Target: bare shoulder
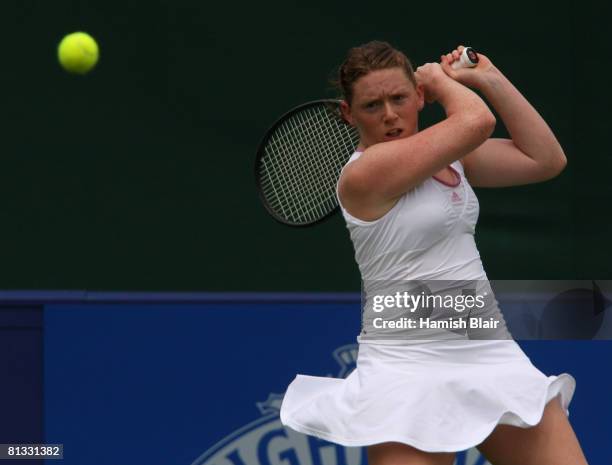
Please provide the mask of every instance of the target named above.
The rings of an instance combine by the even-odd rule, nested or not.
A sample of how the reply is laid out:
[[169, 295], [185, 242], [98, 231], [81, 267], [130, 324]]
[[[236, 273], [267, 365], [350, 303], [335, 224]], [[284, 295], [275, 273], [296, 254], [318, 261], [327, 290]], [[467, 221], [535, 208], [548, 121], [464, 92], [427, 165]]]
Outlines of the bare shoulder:
[[346, 165], [341, 174], [338, 184], [338, 194], [340, 202], [345, 210], [352, 216], [363, 221], [374, 221], [383, 217], [396, 204], [400, 197], [387, 199], [378, 194], [376, 190], [366, 189], [367, 184], [361, 178], [364, 172], [361, 160], [358, 159]]

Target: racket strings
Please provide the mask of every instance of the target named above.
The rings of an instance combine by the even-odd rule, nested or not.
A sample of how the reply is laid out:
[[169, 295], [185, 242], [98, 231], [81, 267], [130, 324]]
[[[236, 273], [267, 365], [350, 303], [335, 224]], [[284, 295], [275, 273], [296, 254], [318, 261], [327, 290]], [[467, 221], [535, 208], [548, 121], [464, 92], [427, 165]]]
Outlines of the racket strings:
[[[323, 151], [322, 141], [317, 137], [316, 128], [311, 128], [310, 119], [302, 115], [298, 114], [295, 119], [288, 122], [292, 127], [293, 138], [289, 139], [291, 143], [291, 149], [294, 154], [302, 152], [306, 156], [295, 157], [290, 165], [292, 169], [293, 179], [296, 188], [295, 193], [299, 198], [299, 203], [296, 202], [296, 208], [300, 205], [308, 205], [317, 200], [315, 197], [320, 189], [317, 176], [320, 174], [315, 163], [317, 153], [315, 147], [319, 147]], [[310, 143], [311, 139], [315, 144]]]
[[[316, 148], [323, 149], [321, 153], [328, 152], [327, 146], [322, 145], [325, 141], [319, 135], [318, 127], [312, 124], [311, 120], [302, 115], [299, 122], [293, 121], [289, 124], [291, 128], [289, 132], [282, 132], [285, 141], [291, 141], [289, 149], [293, 154], [302, 152], [302, 157], [294, 157], [292, 165], [282, 165], [279, 171], [283, 174], [275, 177], [277, 181], [289, 181], [293, 186], [293, 196], [289, 196], [287, 189], [273, 189], [281, 201], [279, 205], [291, 221], [311, 221], [325, 214], [325, 210], [333, 207], [327, 199], [319, 197], [324, 190], [336, 186], [321, 184], [330, 174], [322, 173], [321, 169], [326, 167], [325, 163], [317, 165], [313, 163], [316, 154], [313, 146], [308, 144], [304, 136], [313, 140]], [[305, 135], [299, 132], [300, 128], [305, 129]], [[280, 191], [284, 195], [278, 195]]]
[[[333, 209], [337, 204], [335, 192], [336, 183], [343, 165], [347, 159], [340, 159], [334, 155], [342, 148], [338, 144], [339, 139], [335, 137], [334, 133], [330, 131], [329, 125], [321, 125], [322, 131], [318, 133], [325, 139], [322, 143], [326, 143], [330, 138], [334, 138], [333, 150], [329, 149], [324, 152], [325, 158], [321, 160], [322, 169], [327, 169], [326, 176], [320, 178], [321, 182], [319, 186], [322, 192], [327, 192], [327, 197], [325, 207], [326, 210]], [[331, 124], [337, 124], [336, 120], [331, 120]], [[340, 126], [336, 126], [337, 131]]]
[[337, 207], [336, 186], [340, 171], [354, 150], [358, 140], [357, 131], [344, 123], [323, 104], [308, 108], [294, 115], [277, 128], [267, 142], [260, 166], [261, 190], [268, 204], [275, 212], [289, 222], [300, 224], [310, 223], [325, 216]]
[[[277, 198], [271, 199], [277, 202], [270, 204], [275, 208], [279, 208], [287, 219], [297, 217], [295, 209], [302, 205], [307, 205], [313, 200], [308, 192], [304, 187], [306, 183], [313, 183], [310, 171], [305, 170], [304, 166], [299, 166], [294, 160], [294, 164], [284, 162], [280, 156], [283, 153], [296, 153], [301, 149], [301, 145], [295, 142], [300, 136], [292, 122], [288, 122], [284, 127], [279, 128], [279, 134], [271, 143], [270, 148], [274, 148], [273, 157], [269, 157], [269, 161], [268, 166], [273, 169], [274, 176], [273, 179], [274, 191]], [[293, 186], [292, 191], [285, 186]]]
[[[323, 198], [314, 199], [323, 204], [318, 208], [324, 208], [325, 203], [329, 198], [329, 191], [330, 187], [335, 187], [335, 180], [338, 176], [332, 176], [335, 175], [333, 154], [328, 143], [326, 131], [327, 129], [322, 118], [318, 114], [314, 113], [311, 119], [302, 118], [302, 122], [307, 132], [306, 136], [316, 141], [318, 147], [322, 148], [321, 153], [324, 158], [319, 158], [314, 156], [305, 158], [307, 162], [308, 172], [311, 174], [317, 173], [319, 176], [313, 179], [312, 191]], [[333, 186], [330, 182], [333, 182]]]

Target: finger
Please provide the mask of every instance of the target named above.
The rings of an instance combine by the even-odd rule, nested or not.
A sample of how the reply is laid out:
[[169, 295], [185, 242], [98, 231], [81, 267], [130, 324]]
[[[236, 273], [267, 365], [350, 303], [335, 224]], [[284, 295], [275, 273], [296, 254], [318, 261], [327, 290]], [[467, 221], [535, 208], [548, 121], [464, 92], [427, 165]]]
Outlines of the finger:
[[446, 56], [448, 61], [452, 63], [453, 62], [453, 58], [451, 53], [448, 53]]
[[459, 60], [460, 56], [460, 53], [456, 50], [455, 49], [452, 53], [452, 55], [454, 59], [455, 60]]
[[459, 45], [457, 48], [457, 49], [459, 52], [461, 54], [465, 48], [464, 45]]
[[443, 71], [449, 76], [454, 78], [454, 73], [451, 67], [451, 63], [448, 59], [446, 55], [443, 55], [443, 60], [441, 64], [440, 65]]

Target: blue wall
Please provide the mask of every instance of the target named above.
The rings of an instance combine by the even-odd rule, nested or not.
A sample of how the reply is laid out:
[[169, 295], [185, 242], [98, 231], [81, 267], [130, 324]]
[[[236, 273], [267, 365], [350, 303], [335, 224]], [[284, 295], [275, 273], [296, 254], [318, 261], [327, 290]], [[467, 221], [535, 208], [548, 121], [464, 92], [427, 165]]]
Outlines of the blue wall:
[[[213, 301], [209, 303], [112, 304], [96, 303], [65, 303], [45, 307], [45, 440], [65, 444], [64, 463], [89, 465], [113, 463], [250, 465], [274, 463], [297, 464], [362, 464], [361, 450], [347, 450], [284, 430], [277, 419], [280, 397], [296, 373], [341, 376], [354, 366], [355, 336], [358, 332], [359, 303], [343, 298], [337, 300], [304, 303], [286, 298], [273, 301]], [[532, 341], [520, 343], [536, 365], [546, 374], [570, 373], [577, 378], [577, 391], [570, 408], [570, 418], [591, 464], [603, 463], [610, 457], [608, 441], [612, 434], [612, 376], [609, 369], [612, 356], [612, 341]], [[473, 451], [458, 460], [468, 465], [482, 463]]]

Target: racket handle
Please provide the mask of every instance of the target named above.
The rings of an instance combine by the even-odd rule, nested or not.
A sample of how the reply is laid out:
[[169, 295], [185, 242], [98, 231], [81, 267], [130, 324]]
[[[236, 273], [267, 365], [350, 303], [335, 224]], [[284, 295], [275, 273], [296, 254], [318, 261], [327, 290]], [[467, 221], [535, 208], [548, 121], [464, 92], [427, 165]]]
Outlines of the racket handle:
[[474, 67], [478, 64], [479, 60], [478, 55], [473, 48], [467, 47], [463, 49], [463, 50], [458, 60], [452, 63], [451, 66], [452, 69], [456, 69], [470, 67]]

